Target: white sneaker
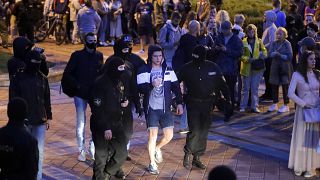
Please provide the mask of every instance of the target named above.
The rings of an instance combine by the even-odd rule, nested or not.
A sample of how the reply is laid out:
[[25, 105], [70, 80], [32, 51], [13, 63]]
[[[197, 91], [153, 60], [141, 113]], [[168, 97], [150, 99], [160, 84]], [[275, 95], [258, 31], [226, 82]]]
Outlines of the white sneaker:
[[115, 41], [113, 39], [109, 44], [107, 43], [108, 46], [114, 46]]
[[163, 159], [161, 150], [159, 149], [160, 150], [155, 150], [155, 159], [156, 163], [160, 163], [163, 162]]
[[138, 54], [144, 54], [145, 52], [142, 48], [139, 52], [138, 50]]
[[310, 178], [314, 176], [311, 172], [307, 171], [306, 173], [305, 171], [304, 177], [306, 178]]
[[245, 112], [245, 108], [240, 108], [239, 112]]
[[85, 162], [86, 160], [86, 155], [85, 150], [81, 150], [81, 151], [78, 156], [78, 161]]
[[301, 176], [303, 172], [301, 171], [294, 171], [295, 175], [297, 176]]
[[289, 107], [286, 105], [282, 105], [284, 106], [281, 106], [279, 110], [277, 111], [281, 113], [289, 112]]
[[257, 108], [253, 108], [252, 111], [254, 113], [260, 113], [261, 111]]
[[278, 105], [277, 104], [273, 104], [269, 107], [268, 111], [271, 112], [278, 110]]
[[104, 47], [108, 45], [106, 42], [99, 42], [99, 45]]

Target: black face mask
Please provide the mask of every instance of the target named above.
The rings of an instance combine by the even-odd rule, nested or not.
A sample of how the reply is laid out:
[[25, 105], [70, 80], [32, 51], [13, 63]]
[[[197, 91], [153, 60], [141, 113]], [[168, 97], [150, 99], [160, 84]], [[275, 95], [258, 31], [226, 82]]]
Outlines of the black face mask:
[[29, 62], [28, 64], [27, 62], [26, 71], [28, 73], [34, 74], [38, 72], [39, 72], [40, 68], [40, 63], [35, 63]]
[[97, 44], [93, 42], [94, 43], [87, 43], [86, 41], [86, 47], [93, 50], [97, 50], [96, 49]]
[[124, 71], [122, 71], [118, 69], [119, 67], [120, 66], [124, 64], [123, 60], [119, 58], [115, 59], [111, 59], [109, 65], [107, 72], [107, 73], [111, 80], [114, 84], [118, 84], [117, 83]]

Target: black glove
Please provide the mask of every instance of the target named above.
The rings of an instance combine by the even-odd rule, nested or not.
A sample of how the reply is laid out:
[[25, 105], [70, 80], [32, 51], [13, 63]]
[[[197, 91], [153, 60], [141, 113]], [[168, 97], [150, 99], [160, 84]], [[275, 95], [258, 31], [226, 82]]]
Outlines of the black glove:
[[136, 111], [137, 115], [138, 113], [138, 118], [141, 118], [144, 114], [144, 112], [143, 108], [137, 108]]

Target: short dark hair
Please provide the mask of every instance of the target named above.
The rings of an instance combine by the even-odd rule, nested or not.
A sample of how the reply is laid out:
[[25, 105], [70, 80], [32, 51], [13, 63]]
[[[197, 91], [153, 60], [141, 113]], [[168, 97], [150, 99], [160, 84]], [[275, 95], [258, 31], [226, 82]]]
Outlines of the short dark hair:
[[278, 7], [281, 3], [281, 0], [273, 0], [272, 3], [273, 8], [274, 7]]
[[237, 178], [237, 177], [234, 171], [230, 168], [226, 166], [222, 165], [221, 165], [219, 166], [218, 166], [212, 169], [209, 174], [208, 179], [209, 180], [236, 180]]
[[176, 19], [181, 19], [182, 18], [181, 14], [177, 11], [174, 11], [171, 16], [171, 19], [178, 18]]
[[89, 36], [94, 36], [96, 35], [92, 32], [87, 33], [85, 35], [85, 39]]
[[307, 24], [307, 28], [308, 27], [312, 29], [316, 32], [318, 32], [318, 27], [315, 23], [311, 22], [312, 23]]

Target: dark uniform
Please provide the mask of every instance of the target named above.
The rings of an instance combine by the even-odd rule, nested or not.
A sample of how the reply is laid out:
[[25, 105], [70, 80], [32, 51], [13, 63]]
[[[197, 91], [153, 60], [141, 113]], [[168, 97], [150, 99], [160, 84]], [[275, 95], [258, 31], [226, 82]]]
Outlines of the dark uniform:
[[27, 129], [24, 125], [24, 120], [27, 115], [27, 105], [24, 99], [20, 98], [14, 98], [9, 102], [8, 107], [8, 114], [9, 120], [8, 124], [4, 127], [0, 129], [0, 179], [16, 180], [20, 179], [31, 180], [35, 180], [37, 176], [38, 168], [38, 155], [37, 140], [29, 133]]
[[189, 132], [186, 139], [186, 144], [184, 148], [185, 155], [184, 166], [189, 169], [189, 154], [193, 154], [194, 158], [192, 164], [200, 168], [206, 168], [200, 161], [199, 156], [205, 153], [206, 147], [207, 137], [208, 133], [211, 123], [210, 113], [213, 107], [214, 94], [219, 92], [223, 93], [224, 96], [229, 103], [230, 100], [229, 91], [225, 81], [219, 68], [215, 63], [209, 61], [205, 61], [206, 50], [204, 46], [197, 46], [193, 52], [193, 62], [188, 63], [183, 66], [178, 76], [179, 82], [183, 81], [187, 90], [187, 94], [185, 99], [188, 114], [188, 120]]
[[[133, 131], [133, 118], [130, 103], [131, 104], [133, 98], [131, 93], [132, 89], [130, 78], [126, 72], [119, 72], [116, 68], [124, 64], [121, 58], [113, 56], [106, 61], [109, 61], [107, 71], [97, 78], [93, 86], [93, 88], [90, 94], [89, 102], [92, 112], [90, 124], [90, 129], [91, 129], [95, 146], [95, 161], [93, 167], [94, 174], [92, 179], [109, 179], [111, 175], [116, 175], [127, 156], [127, 148], [126, 146]], [[105, 130], [112, 130], [112, 139], [108, 141], [105, 137]], [[129, 105], [126, 107], [121, 107], [121, 103], [125, 100], [129, 100]]]

